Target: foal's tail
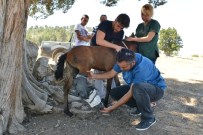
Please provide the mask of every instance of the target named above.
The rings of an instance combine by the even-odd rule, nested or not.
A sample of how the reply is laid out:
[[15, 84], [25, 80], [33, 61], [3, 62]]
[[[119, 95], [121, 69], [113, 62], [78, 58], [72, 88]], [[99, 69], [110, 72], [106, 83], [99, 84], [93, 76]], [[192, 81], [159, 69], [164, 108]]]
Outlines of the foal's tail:
[[65, 62], [67, 53], [64, 54], [60, 56], [58, 61], [57, 66], [55, 73], [55, 76], [56, 80], [62, 79], [63, 77], [64, 68], [64, 64]]

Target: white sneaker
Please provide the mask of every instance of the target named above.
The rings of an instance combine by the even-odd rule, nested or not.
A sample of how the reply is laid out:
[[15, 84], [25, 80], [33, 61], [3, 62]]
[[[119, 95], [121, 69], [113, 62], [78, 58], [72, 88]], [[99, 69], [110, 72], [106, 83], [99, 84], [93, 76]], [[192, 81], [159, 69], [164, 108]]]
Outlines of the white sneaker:
[[90, 93], [89, 98], [85, 100], [85, 101], [89, 103], [93, 101], [94, 97], [98, 94], [97, 93], [95, 89], [92, 91], [90, 91]]
[[99, 95], [97, 95], [97, 93], [95, 89], [94, 89], [92, 93], [90, 94], [89, 98], [85, 100], [92, 108], [100, 104], [101, 103], [101, 99]]

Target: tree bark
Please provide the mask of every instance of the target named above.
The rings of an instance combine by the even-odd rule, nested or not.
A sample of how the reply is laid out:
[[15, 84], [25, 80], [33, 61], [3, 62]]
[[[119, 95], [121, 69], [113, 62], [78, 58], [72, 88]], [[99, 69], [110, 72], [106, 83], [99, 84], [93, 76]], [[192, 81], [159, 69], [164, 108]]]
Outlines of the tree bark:
[[50, 105], [48, 103], [49, 98], [57, 102], [63, 102], [63, 93], [62, 89], [55, 87], [39, 83], [33, 76], [31, 71], [29, 70], [27, 56], [26, 42], [25, 38], [28, 14], [29, 0], [0, 0], [0, 135], [6, 132], [8, 132], [12, 134], [16, 134], [25, 130], [25, 128], [20, 124], [24, 119], [26, 115], [24, 111], [24, 106], [36, 112], [41, 113], [45, 113], [53, 111], [63, 111]]
[[63, 90], [57, 87], [41, 83], [36, 80], [29, 69], [31, 68], [28, 66], [30, 62], [27, 57], [30, 53], [27, 49], [26, 40], [25, 38], [28, 15], [28, 9], [30, 5], [30, 0], [0, 0], [0, 135], [6, 132], [13, 134], [16, 134], [25, 130], [25, 129], [21, 124], [24, 119], [26, 115], [24, 111], [24, 107], [28, 108], [32, 111], [35, 111], [36, 113], [59, 112], [63, 109], [56, 108], [49, 104], [50, 101], [56, 103], [62, 103], [64, 100], [63, 94]]
[[26, 20], [28, 6], [26, 1], [20, 0], [22, 1], [10, 0], [0, 0], [0, 57], [0, 107], [1, 113], [0, 115], [1, 119], [0, 123], [1, 134], [7, 130], [11, 133], [15, 133], [24, 129], [20, 124], [23, 120], [25, 116], [22, 100], [21, 86], [23, 69], [22, 65], [23, 43], [25, 36], [25, 31], [26, 27], [25, 26], [27, 19]]

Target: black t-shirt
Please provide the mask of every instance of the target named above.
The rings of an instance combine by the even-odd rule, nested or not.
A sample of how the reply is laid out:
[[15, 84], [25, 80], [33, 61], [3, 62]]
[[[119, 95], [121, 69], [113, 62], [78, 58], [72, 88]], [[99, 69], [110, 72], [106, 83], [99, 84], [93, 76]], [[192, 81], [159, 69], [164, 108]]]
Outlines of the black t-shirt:
[[[112, 21], [105, 20], [107, 21], [104, 21], [100, 23], [97, 30], [99, 30], [105, 33], [105, 37], [104, 39], [109, 42], [114, 42], [118, 43], [122, 41], [124, 35], [124, 31], [122, 30], [116, 33], [117, 32], [114, 32], [112, 25]], [[96, 42], [96, 37], [97, 31], [96, 33], [93, 37], [91, 41], [91, 44], [95, 46], [97, 45]]]

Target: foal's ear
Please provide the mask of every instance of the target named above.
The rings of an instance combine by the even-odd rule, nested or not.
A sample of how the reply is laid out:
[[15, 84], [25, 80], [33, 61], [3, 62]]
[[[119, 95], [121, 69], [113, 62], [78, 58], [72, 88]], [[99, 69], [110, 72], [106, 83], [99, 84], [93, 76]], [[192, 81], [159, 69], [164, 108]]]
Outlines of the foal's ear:
[[135, 37], [135, 35], [133, 31], [130, 37]]

